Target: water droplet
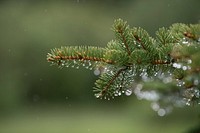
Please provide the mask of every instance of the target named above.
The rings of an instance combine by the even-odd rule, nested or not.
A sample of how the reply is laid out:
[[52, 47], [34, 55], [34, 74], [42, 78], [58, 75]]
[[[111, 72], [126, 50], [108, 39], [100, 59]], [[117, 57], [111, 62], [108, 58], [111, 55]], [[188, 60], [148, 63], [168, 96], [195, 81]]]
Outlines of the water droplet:
[[93, 64], [89, 61], [88, 60], [88, 65], [91, 66]]
[[163, 116], [167, 114], [166, 113], [165, 109], [161, 109], [163, 108], [159, 109], [157, 113], [158, 113], [159, 116]]
[[178, 80], [177, 85], [177, 86], [181, 87], [186, 83], [184, 81], [180, 80]]
[[189, 58], [187, 61], [188, 64], [191, 64], [192, 62], [191, 58], [190, 60]]
[[192, 104], [190, 103], [191, 101], [189, 98], [186, 103], [187, 106], [190, 106]]
[[99, 74], [100, 76], [100, 72], [101, 73], [99, 69], [95, 69], [94, 71], [94, 75], [98, 76]]
[[182, 66], [182, 68], [184, 71], [187, 70], [187, 66]]
[[189, 43], [187, 39], [185, 38], [182, 39], [182, 44], [188, 45], [187, 44]]
[[98, 98], [102, 95], [99, 93], [94, 95], [96, 96], [94, 97]]
[[151, 104], [151, 108], [155, 111], [158, 111], [160, 108], [159, 104], [154, 102]]
[[114, 96], [118, 96], [118, 93], [114, 93]]
[[159, 75], [158, 74], [157, 71], [154, 75], [155, 76]]
[[182, 66], [181, 64], [177, 63], [173, 63], [173, 67], [180, 69]]
[[125, 92], [126, 97], [127, 96], [130, 96], [132, 94], [132, 90], [131, 89], [127, 89]]

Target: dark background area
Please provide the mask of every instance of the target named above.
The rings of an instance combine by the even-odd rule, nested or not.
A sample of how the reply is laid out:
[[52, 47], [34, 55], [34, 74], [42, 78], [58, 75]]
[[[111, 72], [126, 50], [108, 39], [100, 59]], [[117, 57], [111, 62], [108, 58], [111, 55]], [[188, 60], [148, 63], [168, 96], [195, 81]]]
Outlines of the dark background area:
[[95, 81], [98, 77], [94, 75], [92, 71], [82, 68], [77, 70], [70, 68], [59, 69], [55, 66], [51, 66], [46, 60], [46, 56], [50, 49], [61, 46], [78, 45], [88, 45], [105, 47], [108, 41], [114, 38], [114, 33], [110, 30], [114, 20], [118, 18], [124, 19], [132, 26], [141, 27], [147, 30], [153, 37], [156, 30], [161, 27], [167, 27], [174, 23], [198, 23], [200, 19], [200, 0], [167, 0], [163, 1], [157, 0], [150, 1], [146, 0], [104, 0], [100, 1], [88, 0], [60, 0], [56, 1], [52, 0], [45, 1], [35, 0], [26, 0], [12, 1], [6, 0], [0, 2], [0, 98], [0, 133], [14, 133], [21, 132], [37, 133], [86, 132], [92, 132], [97, 133], [104, 132], [108, 133], [133, 132], [159, 132], [176, 133], [183, 132], [192, 127], [198, 122], [199, 106], [180, 108], [175, 108], [172, 113], [164, 117], [158, 117], [156, 113], [151, 110], [150, 103], [145, 101], [139, 101], [133, 94], [129, 97], [120, 97], [110, 101], [96, 99], [92, 90]]

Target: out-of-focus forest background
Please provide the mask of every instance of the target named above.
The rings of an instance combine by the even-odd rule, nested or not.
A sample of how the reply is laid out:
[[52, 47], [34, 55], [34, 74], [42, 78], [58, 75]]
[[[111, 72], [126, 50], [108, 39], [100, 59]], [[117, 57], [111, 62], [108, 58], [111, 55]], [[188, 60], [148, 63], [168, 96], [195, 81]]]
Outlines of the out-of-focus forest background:
[[107, 42], [114, 38], [114, 34], [110, 29], [114, 19], [121, 18], [128, 21], [131, 26], [141, 27], [147, 30], [153, 37], [155, 31], [159, 28], [165, 26], [167, 27], [176, 22], [189, 23], [198, 23], [200, 19], [200, 0], [137, 0], [100, 0], [98, 1], [92, 0], [16, 0], [2, 0], [0, 3], [0, 133], [74, 133], [78, 132], [83, 133], [87, 132], [98, 133], [131, 133], [135, 132], [142, 133], [153, 133], [157, 132], [168, 133], [182, 133], [195, 126], [200, 120], [200, 107], [196, 106], [192, 107], [179, 108], [175, 108], [171, 114], [160, 118], [155, 112], [151, 110], [150, 103], [145, 101], [139, 101], [133, 94], [129, 97], [120, 97], [110, 101], [96, 99], [92, 91], [95, 81], [98, 77], [94, 75], [92, 71], [82, 68], [77, 70], [68, 68], [60, 69], [49, 64], [46, 60], [46, 54], [53, 48], [67, 45], [83, 45], [106, 46]]

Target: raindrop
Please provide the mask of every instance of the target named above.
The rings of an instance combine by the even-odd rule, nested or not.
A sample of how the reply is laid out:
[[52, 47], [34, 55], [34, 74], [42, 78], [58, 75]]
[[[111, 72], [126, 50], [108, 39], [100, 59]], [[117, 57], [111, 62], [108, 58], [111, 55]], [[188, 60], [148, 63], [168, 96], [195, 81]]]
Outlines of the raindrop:
[[88, 65], [91, 66], [92, 65], [90, 61], [88, 61]]
[[177, 85], [177, 86], [181, 87], [186, 83], [184, 81], [180, 80], [178, 80]]
[[127, 89], [125, 93], [126, 96], [130, 96], [132, 94], [132, 90], [131, 89]]
[[191, 58], [190, 60], [189, 58], [187, 61], [188, 64], [191, 64], [192, 62]]
[[167, 114], [166, 113], [165, 109], [161, 109], [163, 108], [159, 109], [157, 113], [158, 113], [159, 116], [163, 116]]
[[191, 101], [189, 98], [186, 103], [187, 106], [190, 106], [192, 104], [190, 103]]
[[187, 66], [182, 66], [182, 68], [184, 71], [187, 70]]
[[173, 63], [173, 67], [180, 69], [182, 65], [178, 63]]
[[98, 98], [99, 98], [101, 94], [97, 93], [99, 94], [95, 94], [95, 97]]
[[87, 62], [85, 59], [82, 65], [84, 68], [86, 66], [86, 62]]
[[94, 75], [98, 76], [99, 74], [100, 76], [100, 72], [101, 73], [99, 69], [95, 69], [94, 71]]
[[118, 96], [118, 93], [114, 93], [114, 96]]
[[182, 44], [186, 44], [185, 45], [189, 43], [186, 38], [183, 38]]
[[200, 97], [200, 91], [197, 89], [195, 89], [194, 91], [194, 95], [197, 99], [198, 98]]
[[154, 75], [155, 76], [159, 75], [158, 74], [157, 71]]
[[151, 104], [151, 108], [155, 111], [158, 111], [160, 108], [159, 104], [154, 102], [154, 103]]

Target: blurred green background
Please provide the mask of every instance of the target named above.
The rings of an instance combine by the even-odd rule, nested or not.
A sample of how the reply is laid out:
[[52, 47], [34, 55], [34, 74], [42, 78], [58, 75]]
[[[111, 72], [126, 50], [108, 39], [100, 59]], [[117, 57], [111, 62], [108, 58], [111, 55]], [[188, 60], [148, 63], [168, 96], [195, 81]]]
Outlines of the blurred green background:
[[97, 77], [92, 72], [83, 68], [76, 70], [68, 68], [62, 70], [50, 65], [46, 60], [46, 54], [53, 48], [68, 45], [83, 45], [106, 46], [107, 42], [114, 38], [114, 34], [110, 29], [114, 19], [121, 18], [128, 21], [131, 26], [139, 26], [145, 28], [153, 37], [155, 31], [159, 28], [165, 26], [169, 26], [173, 23], [179, 22], [186, 23], [198, 23], [200, 19], [200, 0], [139, 0], [80, 0], [44, 0], [1, 0], [0, 3], [0, 99], [0, 133], [83, 133], [87, 132], [96, 133], [131, 133], [135, 132], [142, 133], [153, 133], [157, 132], [168, 133], [181, 133], [186, 131], [194, 126], [199, 122], [199, 113], [200, 109], [198, 106], [181, 108], [175, 108], [171, 114], [160, 118], [151, 108], [149, 102], [137, 100], [134, 95], [127, 97], [122, 97], [109, 101], [95, 99], [92, 88]]

